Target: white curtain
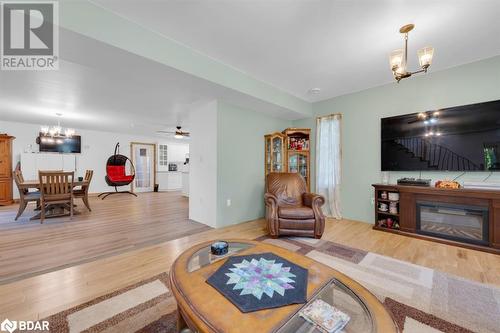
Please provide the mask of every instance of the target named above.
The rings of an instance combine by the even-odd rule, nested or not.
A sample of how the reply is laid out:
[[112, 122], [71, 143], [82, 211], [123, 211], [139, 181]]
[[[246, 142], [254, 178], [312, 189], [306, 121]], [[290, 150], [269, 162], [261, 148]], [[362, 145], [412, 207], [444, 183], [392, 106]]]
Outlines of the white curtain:
[[341, 114], [334, 114], [329, 116], [317, 117], [317, 124], [316, 149], [316, 192], [324, 196], [326, 201], [323, 210], [325, 215], [339, 219], [341, 218], [340, 201], [341, 165]]

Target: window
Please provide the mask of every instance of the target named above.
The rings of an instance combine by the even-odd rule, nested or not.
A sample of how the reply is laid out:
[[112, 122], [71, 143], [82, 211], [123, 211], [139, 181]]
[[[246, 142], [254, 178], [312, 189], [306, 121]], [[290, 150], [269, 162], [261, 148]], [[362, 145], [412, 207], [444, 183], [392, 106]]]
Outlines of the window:
[[164, 145], [160, 144], [159, 147], [159, 165], [162, 166], [168, 166], [167, 151], [167, 145]]

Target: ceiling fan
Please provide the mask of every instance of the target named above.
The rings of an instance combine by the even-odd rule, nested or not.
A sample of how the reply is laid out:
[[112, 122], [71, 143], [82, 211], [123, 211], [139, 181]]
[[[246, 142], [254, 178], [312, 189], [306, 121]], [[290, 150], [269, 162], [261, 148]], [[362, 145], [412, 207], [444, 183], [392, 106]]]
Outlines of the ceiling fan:
[[167, 134], [174, 134], [174, 137], [178, 139], [191, 136], [189, 132], [185, 132], [181, 130], [181, 126], [176, 126], [176, 130], [174, 131], [164, 131], [160, 130], [156, 132], [158, 133]]

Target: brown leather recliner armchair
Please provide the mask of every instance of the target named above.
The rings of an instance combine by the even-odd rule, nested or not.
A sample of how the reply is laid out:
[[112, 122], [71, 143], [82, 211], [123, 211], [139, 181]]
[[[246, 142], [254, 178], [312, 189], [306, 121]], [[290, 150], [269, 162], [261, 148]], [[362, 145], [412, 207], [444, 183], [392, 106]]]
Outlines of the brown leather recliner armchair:
[[265, 200], [266, 206], [266, 216], [269, 232], [272, 238], [276, 238], [282, 235], [305, 236], [317, 238], [321, 238], [324, 230], [325, 222], [325, 218], [320, 207], [326, 202], [323, 196], [307, 192], [305, 180], [299, 173], [270, 173], [267, 177]]

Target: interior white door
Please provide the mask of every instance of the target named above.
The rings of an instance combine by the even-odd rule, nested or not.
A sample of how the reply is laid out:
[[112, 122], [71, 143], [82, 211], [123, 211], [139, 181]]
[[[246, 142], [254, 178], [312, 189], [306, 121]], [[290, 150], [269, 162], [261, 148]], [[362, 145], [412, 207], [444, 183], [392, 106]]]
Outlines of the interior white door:
[[135, 168], [134, 191], [137, 192], [149, 192], [153, 191], [154, 187], [154, 145], [142, 144], [137, 144], [133, 143], [132, 146], [132, 158]]

